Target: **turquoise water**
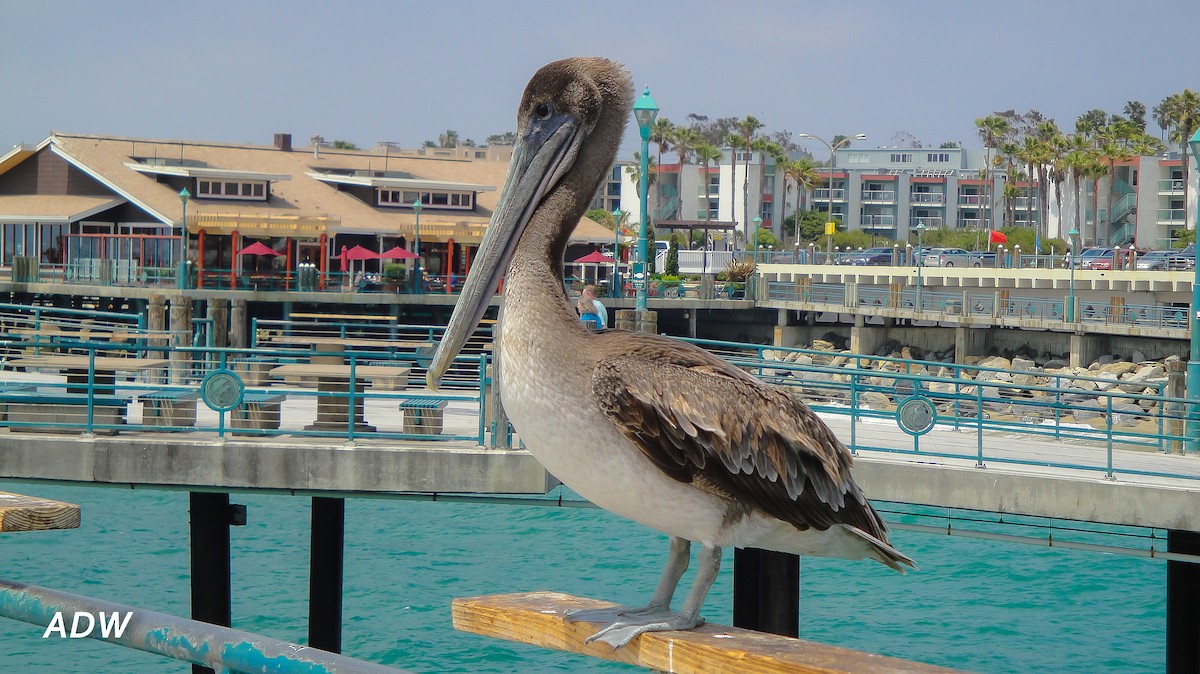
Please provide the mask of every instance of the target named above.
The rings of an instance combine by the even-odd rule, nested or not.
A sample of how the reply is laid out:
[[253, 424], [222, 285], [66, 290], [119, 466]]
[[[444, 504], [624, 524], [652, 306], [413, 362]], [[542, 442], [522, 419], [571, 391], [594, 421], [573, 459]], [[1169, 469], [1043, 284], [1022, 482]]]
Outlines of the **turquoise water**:
[[[805, 558], [802, 563], [802, 638], [979, 672], [1159, 672], [1163, 670], [1165, 563], [1152, 560], [896, 531], [892, 540], [920, 563], [920, 571], [901, 576], [877, 564]], [[344, 653], [416, 672], [630, 672], [643, 670], [456, 632], [450, 626], [449, 604], [453, 597], [547, 589], [629, 603], [643, 603], [652, 591], [665, 556], [665, 537], [595, 509], [354, 499], [347, 501]], [[0, 481], [0, 489], [76, 502], [83, 507], [83, 527], [75, 531], [14, 534], [0, 539], [0, 568], [5, 579], [38, 584], [177, 615], [189, 613], [186, 492], [35, 485]], [[300, 497], [235, 495], [234, 501], [248, 504], [248, 526], [233, 528], [234, 627], [302, 643], [306, 633], [309, 500]], [[185, 672], [187, 665], [91, 640], [41, 640], [42, 628], [0, 618], [0, 671], [36, 674]], [[708, 620], [729, 624], [732, 566], [729, 554], [704, 611]]]

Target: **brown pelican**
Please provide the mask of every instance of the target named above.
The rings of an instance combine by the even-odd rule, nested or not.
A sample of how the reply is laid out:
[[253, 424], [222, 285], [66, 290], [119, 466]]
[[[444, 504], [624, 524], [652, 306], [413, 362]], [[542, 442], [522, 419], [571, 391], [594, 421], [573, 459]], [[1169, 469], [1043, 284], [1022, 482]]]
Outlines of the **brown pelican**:
[[[517, 113], [518, 137], [502, 194], [448, 327], [428, 369], [428, 385], [434, 389], [480, 320], [502, 277], [505, 281], [500, 336], [502, 401], [525, 446], [556, 477], [592, 503], [670, 535], [669, 561], [650, 603], [644, 608], [578, 612], [567, 619], [609, 623], [593, 637], [619, 647], [642, 632], [692, 628], [702, 623], [700, 607], [719, 570], [722, 546], [753, 547], [802, 554], [877, 560], [897, 570], [913, 562], [888, 544], [886, 527], [850, 476], [852, 456], [811, 409], [785, 391], [762, 382], [698, 347], [655, 335], [613, 330], [589, 332], [576, 316], [564, 292], [562, 262], [567, 241], [613, 161], [631, 110], [632, 86], [624, 67], [601, 58], [574, 58], [541, 67], [527, 85]], [[691, 541], [701, 544], [695, 581], [679, 612], [670, 611], [671, 598], [689, 562]]]

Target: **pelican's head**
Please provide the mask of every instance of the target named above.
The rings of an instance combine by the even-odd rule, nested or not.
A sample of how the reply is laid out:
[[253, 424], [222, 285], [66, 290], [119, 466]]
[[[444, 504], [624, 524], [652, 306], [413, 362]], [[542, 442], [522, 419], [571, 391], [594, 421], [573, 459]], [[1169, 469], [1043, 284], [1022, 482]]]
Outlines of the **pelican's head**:
[[568, 234], [577, 224], [614, 157], [632, 104], [632, 86], [628, 73], [620, 64], [603, 58], [572, 58], [551, 63], [538, 70], [526, 87], [517, 113], [517, 140], [500, 197], [447, 328], [427, 370], [427, 386], [436, 390], [447, 369], [477, 325], [507, 268], [517, 244], [536, 209], [557, 189], [571, 189], [570, 212], [555, 213]]

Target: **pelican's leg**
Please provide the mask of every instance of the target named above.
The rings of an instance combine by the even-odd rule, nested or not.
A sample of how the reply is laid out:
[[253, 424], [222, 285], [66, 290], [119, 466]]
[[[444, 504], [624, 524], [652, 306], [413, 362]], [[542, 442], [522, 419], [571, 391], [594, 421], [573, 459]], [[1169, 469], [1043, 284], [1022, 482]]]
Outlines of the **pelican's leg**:
[[690, 558], [690, 541], [672, 535], [669, 539], [669, 558], [654, 594], [647, 606], [639, 608], [621, 606], [598, 609], [584, 609], [566, 612], [565, 616], [566, 622], [586, 622], [611, 623], [624, 617], [667, 612], [670, 608], [670, 604], [681, 577], [688, 567]]
[[648, 613], [620, 619], [607, 626], [587, 639], [588, 643], [599, 640], [609, 644], [615, 648], [623, 646], [635, 637], [643, 633], [648, 632], [692, 629], [704, 623], [698, 614], [708, 592], [718, 575], [721, 558], [721, 548], [716, 546], [703, 546], [699, 554], [697, 575], [680, 612], [672, 612], [667, 610], [657, 613]]

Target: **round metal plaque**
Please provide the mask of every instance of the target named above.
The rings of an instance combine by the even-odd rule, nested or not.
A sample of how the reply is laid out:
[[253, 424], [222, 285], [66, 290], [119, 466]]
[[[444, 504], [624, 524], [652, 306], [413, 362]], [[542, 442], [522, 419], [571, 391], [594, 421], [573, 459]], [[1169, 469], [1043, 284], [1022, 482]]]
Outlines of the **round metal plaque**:
[[897, 423], [903, 431], [911, 435], [918, 436], [927, 432], [934, 427], [936, 418], [936, 409], [930, 400], [920, 395], [914, 395], [900, 402], [896, 411]]
[[241, 403], [244, 391], [244, 384], [240, 377], [232, 370], [222, 368], [213, 371], [204, 377], [200, 389], [201, 396], [206, 405], [215, 411], [222, 412], [231, 411]]

